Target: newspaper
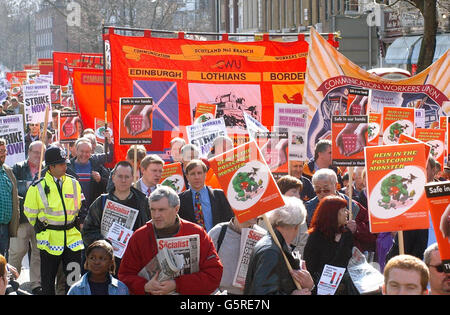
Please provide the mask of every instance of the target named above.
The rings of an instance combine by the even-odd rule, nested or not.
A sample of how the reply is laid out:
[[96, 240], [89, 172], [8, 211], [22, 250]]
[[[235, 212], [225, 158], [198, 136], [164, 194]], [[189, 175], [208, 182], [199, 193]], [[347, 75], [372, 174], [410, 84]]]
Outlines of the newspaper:
[[114, 255], [115, 256], [121, 259], [128, 245], [128, 241], [133, 233], [133, 231], [115, 222], [113, 222], [109, 231], [108, 230], [107, 238], [111, 243], [113, 247]]
[[340, 284], [346, 269], [347, 268], [343, 268], [325, 264], [317, 288], [317, 295], [334, 295]]
[[347, 269], [355, 287], [356, 287], [360, 294], [369, 294], [374, 293], [379, 291], [384, 282], [384, 278], [383, 274], [370, 264], [366, 260], [365, 256], [354, 246], [352, 252], [352, 257], [349, 261]]
[[233, 286], [244, 289], [250, 258], [255, 245], [265, 234], [250, 228], [243, 228], [241, 234], [241, 247], [240, 254], [236, 271], [233, 281]]
[[101, 224], [101, 234], [106, 238], [110, 229], [114, 222], [131, 230], [133, 229], [135, 222], [139, 212], [138, 210], [128, 207], [118, 203], [111, 200], [106, 200], [102, 217]]
[[177, 277], [183, 268], [184, 264], [184, 259], [183, 255], [179, 254], [174, 254], [174, 252], [166, 247], [163, 247], [158, 253], [137, 275], [149, 280], [151, 280], [158, 271], [160, 272], [158, 276], [158, 281], [163, 282], [161, 281], [171, 280]]
[[198, 234], [194, 235], [190, 235], [168, 238], [157, 239], [158, 252], [165, 248], [171, 249], [175, 255], [182, 255], [184, 259], [183, 269], [176, 275], [191, 274], [199, 271], [200, 249], [200, 239]]

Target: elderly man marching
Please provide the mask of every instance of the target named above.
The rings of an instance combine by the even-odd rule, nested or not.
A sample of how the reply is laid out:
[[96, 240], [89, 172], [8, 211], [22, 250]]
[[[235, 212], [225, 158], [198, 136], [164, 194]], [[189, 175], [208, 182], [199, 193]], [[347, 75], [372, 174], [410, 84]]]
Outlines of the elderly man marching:
[[24, 213], [35, 229], [36, 233], [37, 245], [40, 250], [41, 262], [41, 278], [42, 294], [47, 295], [55, 295], [55, 279], [59, 265], [62, 261], [67, 280], [66, 287], [66, 293], [72, 283], [80, 279], [81, 252], [83, 244], [78, 221], [78, 215], [81, 204], [81, 187], [77, 180], [66, 173], [67, 154], [64, 150], [55, 146], [50, 146], [45, 153], [45, 175], [31, 185], [27, 193], [24, 204]]

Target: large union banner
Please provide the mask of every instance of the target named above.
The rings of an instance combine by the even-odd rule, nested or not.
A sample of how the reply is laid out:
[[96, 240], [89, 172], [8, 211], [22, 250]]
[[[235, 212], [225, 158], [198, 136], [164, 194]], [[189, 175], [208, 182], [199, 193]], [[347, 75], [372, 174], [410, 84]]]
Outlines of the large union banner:
[[450, 76], [449, 72], [450, 56], [450, 50], [428, 68], [413, 77], [398, 81], [388, 80], [367, 72], [353, 63], [323, 39], [315, 30], [311, 28], [311, 37], [310, 48], [307, 61], [308, 65], [306, 72], [303, 99], [305, 105], [309, 106], [310, 120], [307, 143], [308, 143], [308, 157], [311, 158], [314, 154], [314, 145], [321, 139], [326, 138], [331, 139], [331, 116], [336, 115], [346, 115], [350, 89], [370, 89], [370, 96], [365, 100], [361, 97], [361, 104], [368, 108], [367, 112], [378, 113], [383, 113], [384, 106], [410, 107], [425, 110], [425, 128], [439, 128], [439, 116], [450, 115]]
[[[178, 136], [186, 138], [186, 126], [192, 125], [195, 109], [198, 104], [217, 104], [217, 118], [223, 117], [227, 127], [228, 135], [247, 133], [244, 115], [246, 113], [272, 129], [275, 103], [289, 103], [302, 104], [308, 46], [302, 34], [292, 42], [281, 42], [269, 40], [265, 35], [262, 41], [250, 42], [238, 42], [228, 40], [227, 36], [217, 41], [201, 41], [185, 39], [183, 35], [176, 38], [164, 38], [154, 37], [147, 31], [143, 37], [137, 37], [117, 35], [111, 30], [104, 38], [110, 43], [112, 86], [112, 116], [114, 125], [119, 123], [119, 99], [125, 97], [153, 97], [152, 122], [138, 120], [139, 126], [152, 126], [152, 144], [146, 146], [147, 150], [166, 156], [171, 138]], [[118, 146], [119, 141], [115, 140], [117, 158], [124, 157], [128, 146]]]

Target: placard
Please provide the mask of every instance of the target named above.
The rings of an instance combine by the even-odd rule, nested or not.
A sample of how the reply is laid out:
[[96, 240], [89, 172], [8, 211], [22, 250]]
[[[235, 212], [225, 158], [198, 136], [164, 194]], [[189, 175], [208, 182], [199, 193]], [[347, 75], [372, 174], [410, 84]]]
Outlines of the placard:
[[120, 108], [119, 113], [120, 117], [119, 130], [119, 140], [121, 145], [138, 144], [152, 144], [152, 125], [153, 99], [150, 97], [132, 97], [130, 98], [120, 98]]
[[237, 219], [241, 223], [261, 215], [268, 211], [278, 208], [284, 205], [283, 197], [255, 141], [251, 141], [224, 153], [214, 157], [209, 160], [210, 166], [215, 173], [221, 186], [224, 188], [224, 192], [234, 212]]
[[332, 166], [365, 166], [364, 153], [364, 149], [367, 144], [368, 124], [368, 116], [353, 116], [332, 116]]
[[24, 103], [25, 113], [25, 123], [41, 123], [45, 121], [45, 113], [47, 107], [48, 109], [48, 121], [50, 122], [52, 118], [51, 93], [49, 84], [31, 84], [23, 86]]
[[410, 136], [414, 136], [415, 122], [415, 112], [414, 108], [394, 107], [383, 107], [383, 144], [397, 144], [401, 134], [404, 133]]
[[424, 188], [427, 181], [426, 167], [427, 159], [426, 143], [410, 143], [403, 144], [378, 146], [365, 148], [366, 170], [366, 181], [368, 196], [368, 203], [370, 231], [374, 233], [421, 229], [429, 228], [428, 209]]

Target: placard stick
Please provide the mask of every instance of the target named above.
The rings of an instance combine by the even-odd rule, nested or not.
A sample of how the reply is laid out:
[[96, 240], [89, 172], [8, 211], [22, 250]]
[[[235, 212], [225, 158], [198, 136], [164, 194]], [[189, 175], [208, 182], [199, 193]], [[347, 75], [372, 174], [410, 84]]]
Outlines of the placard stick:
[[134, 182], [136, 183], [139, 178], [137, 172], [137, 145], [134, 145]]
[[[265, 213], [262, 216], [265, 224], [268, 230], [276, 244], [280, 249], [286, 264], [289, 271], [290, 273], [292, 270], [292, 268], [285, 254], [273, 229]], [[301, 290], [302, 288], [300, 284], [293, 278], [293, 280], [298, 290]]]
[[398, 231], [399, 250], [399, 254], [402, 255], [404, 255], [405, 254], [404, 249], [404, 244], [403, 231]]
[[349, 167], [349, 180], [348, 184], [349, 194], [348, 193], [349, 201], [349, 220], [351, 220], [353, 219], [352, 210], [352, 203], [353, 185], [353, 167]]
[[43, 145], [41, 147], [40, 162], [39, 164], [38, 175], [37, 179], [39, 180], [41, 176], [42, 167], [42, 163], [44, 158], [45, 145], [46, 141], [45, 140], [47, 136], [48, 115], [49, 111], [49, 106], [46, 106], [45, 112], [44, 127], [43, 133], [41, 133], [41, 140], [43, 143]]

